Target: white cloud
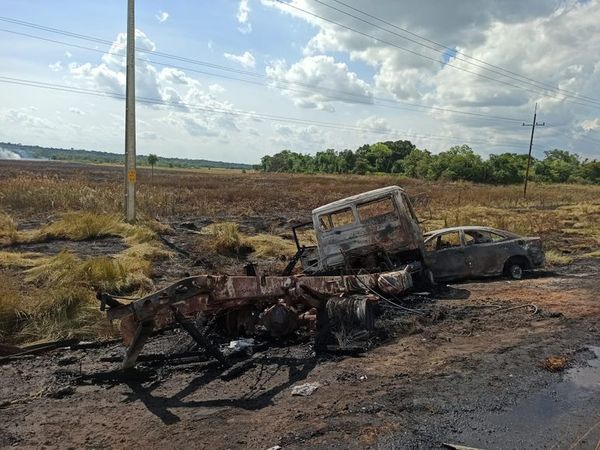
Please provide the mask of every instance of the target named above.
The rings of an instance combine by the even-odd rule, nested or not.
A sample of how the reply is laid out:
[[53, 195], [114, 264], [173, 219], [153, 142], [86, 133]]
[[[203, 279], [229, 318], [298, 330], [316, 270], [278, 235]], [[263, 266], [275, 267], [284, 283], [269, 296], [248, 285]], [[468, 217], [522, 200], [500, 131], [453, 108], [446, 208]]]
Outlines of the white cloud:
[[[170, 111], [162, 122], [181, 130], [195, 137], [223, 137], [229, 133], [240, 131], [237, 122], [242, 119], [234, 118], [226, 113], [234, 108], [230, 103], [219, 101], [212, 95], [225, 91], [220, 85], [214, 84], [206, 88], [197, 80], [188, 75], [184, 70], [168, 67], [158, 69], [152, 64], [143, 58], [136, 63], [136, 96], [167, 103], [167, 105], [154, 104], [147, 107]], [[80, 64], [75, 62], [69, 63], [69, 72], [75, 81], [87, 87], [122, 95], [125, 93], [125, 69], [124, 54], [127, 36], [119, 34], [111, 47], [111, 54], [104, 54], [99, 65], [88, 62]], [[156, 45], [141, 31], [136, 29], [136, 47], [155, 51]], [[242, 55], [245, 62], [249, 57]], [[207, 115], [207, 110], [215, 112]], [[148, 134], [144, 139], [152, 139]]]
[[358, 127], [365, 128], [372, 131], [383, 132], [391, 132], [392, 130], [388, 122], [385, 118], [374, 116], [369, 116], [369, 117], [357, 121], [356, 124]]
[[65, 57], [70, 59], [70, 57], [71, 59], [73, 55], [70, 51], [66, 50], [68, 51], [65, 51]]
[[[286, 59], [268, 63], [268, 88], [218, 81], [228, 89], [223, 93], [213, 80], [200, 83], [193, 72], [151, 64], [146, 53], [138, 51], [137, 94], [179, 105], [173, 106], [138, 104], [138, 117], [147, 121], [146, 127], [140, 126], [140, 137], [146, 130], [178, 144], [169, 147], [145, 134], [144, 151], [168, 154], [253, 162], [266, 153], [288, 148], [300, 151], [317, 151], [328, 147], [349, 148], [384, 138], [371, 132], [281, 124], [277, 129], [270, 120], [221, 114], [214, 111], [232, 111], [235, 105], [223, 99], [232, 98], [246, 109], [262, 113], [359, 126], [367, 130], [390, 129], [396, 138], [407, 138], [434, 153], [473, 139], [476, 152], [526, 151], [530, 132], [520, 121], [530, 121], [535, 102], [539, 102], [538, 119], [550, 125], [536, 130], [534, 152], [556, 147], [579, 151], [598, 151], [585, 141], [599, 130], [600, 119], [590, 107], [569, 103], [562, 94], [554, 99], [492, 81], [410, 53], [294, 11], [278, 2], [275, 6], [286, 13], [277, 18], [289, 32], [275, 53], [264, 39], [245, 47], [222, 47], [223, 42], [208, 43], [210, 35], [197, 35], [197, 51], [221, 56], [227, 48], [232, 66], [262, 69], [263, 57]], [[591, 49], [600, 47], [600, 0], [519, 0], [467, 2], [424, 2], [420, 0], [405, 0], [399, 9], [397, 0], [381, 0], [360, 6], [364, 11], [473, 56], [547, 84], [597, 99], [600, 82], [600, 59]], [[92, 107], [87, 96], [47, 91], [47, 96], [24, 86], [0, 86], [4, 107], [18, 111], [0, 121], [1, 134], [26, 142], [38, 133], [48, 145], [102, 147], [113, 151], [122, 148], [123, 102], [98, 97]], [[101, 58], [85, 52], [61, 55], [64, 49], [44, 64], [62, 59], [62, 72], [29, 73], [28, 78], [46, 77], [49, 83], [61, 78], [66, 85], [125, 94], [125, 35], [116, 36], [110, 53]], [[287, 0], [293, 4], [382, 39], [438, 59], [444, 52], [430, 50], [351, 18], [310, 0]], [[217, 2], [212, 6], [231, 16], [233, 32], [254, 22], [255, 3], [236, 0], [230, 4]], [[520, 119], [515, 123], [386, 103], [380, 98]], [[449, 61], [452, 65], [496, 78], [501, 76], [467, 64], [454, 56]], [[139, 29], [136, 33], [136, 46], [152, 51], [158, 46]], [[189, 56], [189, 43], [168, 40], [170, 52]], [[399, 132], [452, 136], [456, 139], [412, 138]], [[36, 118], [50, 120], [33, 131], [16, 123], [36, 124]], [[87, 113], [75, 120], [67, 110], [70, 104]], [[484, 143], [518, 143], [518, 148], [490, 147]], [[63, 119], [55, 112], [64, 94]], [[182, 33], [193, 32], [193, 25], [182, 24]], [[40, 107], [38, 112], [20, 107], [30, 104]], [[229, 136], [229, 145], [214, 145]], [[504, 77], [510, 83], [526, 84]], [[36, 59], [34, 53], [22, 57]]]
[[0, 111], [0, 122], [11, 123], [32, 131], [39, 134], [39, 133], [55, 128], [55, 125], [48, 119], [31, 114], [28, 112], [29, 108], [22, 108], [16, 109], [12, 108], [8, 108]]
[[600, 128], [600, 118], [596, 117], [595, 119], [587, 119], [582, 122], [581, 123], [581, 129], [582, 127], [584, 131], [591, 131], [596, 130]]
[[[351, 67], [355, 61], [365, 64], [374, 71], [373, 88], [377, 96], [477, 113], [514, 117], [520, 120], [529, 120], [535, 101], [541, 104], [537, 119], [555, 124], [540, 131], [535, 137], [539, 146], [568, 146], [586, 119], [585, 112], [588, 108], [568, 102], [567, 92], [555, 93], [553, 98], [542, 94], [551, 92], [535, 86], [539, 82], [598, 99], [597, 87], [600, 83], [600, 62], [596, 54], [588, 49], [600, 47], [600, 0], [533, 0], [529, 2], [482, 0], [475, 8], [471, 2], [424, 2], [420, 0], [406, 0], [400, 9], [396, 0], [383, 0], [371, 3], [363, 8], [368, 13], [456, 49], [464, 54], [451, 57], [448, 64], [442, 62], [445, 49], [393, 28], [400, 37], [308, 0], [289, 0], [291, 4], [385, 41], [381, 42], [298, 11], [278, 2], [263, 0], [263, 4], [277, 8], [285, 14], [310, 23], [317, 31], [305, 44], [304, 57], [326, 53], [342, 53], [349, 58]], [[417, 132], [455, 135], [466, 141], [472, 138], [497, 143], [526, 141], [523, 130], [504, 121], [485, 121], [480, 118], [437, 111], [420, 111]], [[467, 55], [529, 77], [535, 85], [526, 79], [514, 80], [483, 68], [496, 69], [477, 62], [473, 65], [459, 60]], [[304, 100], [297, 93], [295, 103], [311, 107], [328, 107], [322, 102]], [[427, 144], [439, 150], [447, 148], [449, 142], [429, 140]], [[520, 89], [488, 79], [495, 78], [526, 88]], [[419, 41], [433, 49], [405, 40], [402, 36]], [[420, 53], [434, 60], [429, 60], [410, 52]]]
[[297, 125], [291, 125], [279, 123], [274, 123], [273, 128], [275, 135], [270, 136], [269, 141], [276, 147], [278, 151], [284, 148], [291, 148], [297, 151], [309, 151], [322, 150], [322, 146], [326, 143], [325, 135], [320, 127], [310, 126], [305, 127]]
[[159, 135], [157, 133], [149, 131], [144, 131], [140, 133], [139, 132], [138, 136], [140, 139], [145, 140], [157, 140], [159, 139]]
[[245, 51], [242, 55], [237, 55], [228, 53], [224, 53], [224, 57], [229, 60], [240, 64], [245, 68], [255, 68], [256, 62], [254, 57], [249, 51]]
[[213, 94], [219, 94], [225, 92], [225, 88], [219, 84], [217, 83], [216, 83], [209, 86], [209, 91]]
[[244, 34], [252, 32], [252, 27], [249, 21], [249, 14], [251, 10], [249, 6], [249, 0], [240, 0], [237, 12], [236, 17], [241, 26], [237, 29]]
[[169, 13], [164, 11], [158, 11], [160, 12], [156, 15], [155, 16], [157, 20], [161, 23], [165, 22], [168, 18], [169, 17]]
[[50, 70], [54, 72], [58, 72], [58, 71], [62, 70], [63, 67], [61, 61], [57, 61], [57, 62], [50, 64], [49, 65]]
[[[373, 98], [370, 86], [364, 81], [360, 79], [356, 73], [350, 71], [345, 63], [335, 62], [334, 57], [323, 55], [305, 57], [288, 68], [285, 61], [275, 61], [265, 69], [272, 86], [281, 89], [282, 93], [290, 97], [296, 106], [303, 108], [313, 108], [334, 112], [333, 102], [358, 103], [373, 103]], [[285, 83], [291, 83], [292, 88], [285, 89], [290, 85]]]
[[85, 115], [85, 112], [84, 112], [80, 109], [76, 107], [71, 106], [70, 108], [69, 106], [69, 112], [70, 112], [77, 115]]

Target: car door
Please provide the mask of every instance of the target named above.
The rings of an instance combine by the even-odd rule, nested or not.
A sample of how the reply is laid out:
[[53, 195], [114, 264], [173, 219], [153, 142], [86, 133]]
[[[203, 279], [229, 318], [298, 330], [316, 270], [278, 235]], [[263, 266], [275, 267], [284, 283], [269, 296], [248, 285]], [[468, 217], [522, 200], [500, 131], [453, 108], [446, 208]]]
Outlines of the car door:
[[458, 229], [437, 234], [428, 239], [426, 243], [426, 251], [428, 255], [429, 266], [436, 280], [445, 280], [467, 278], [470, 274], [466, 259], [465, 250], [463, 245], [462, 232]]
[[467, 264], [470, 269], [470, 276], [476, 277], [498, 275], [502, 273], [505, 262], [510, 255], [509, 247], [506, 237], [484, 229], [470, 229], [464, 231], [465, 252]]

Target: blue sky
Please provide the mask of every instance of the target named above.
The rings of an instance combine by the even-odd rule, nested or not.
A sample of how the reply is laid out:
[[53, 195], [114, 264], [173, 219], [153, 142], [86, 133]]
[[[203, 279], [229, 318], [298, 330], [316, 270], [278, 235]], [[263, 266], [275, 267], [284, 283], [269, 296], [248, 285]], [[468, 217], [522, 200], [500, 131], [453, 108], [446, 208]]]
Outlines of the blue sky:
[[[440, 4], [432, 1], [387, 0], [371, 3], [348, 0], [349, 5], [459, 51], [432, 51], [398, 36], [356, 20], [308, 0], [291, 0], [294, 5], [413, 51], [404, 51], [268, 0], [170, 1], [149, 0], [136, 2], [137, 47], [198, 60], [202, 65], [139, 53], [152, 61], [137, 61], [137, 95], [158, 100], [162, 105], [138, 104], [138, 153], [256, 163], [261, 156], [286, 148], [311, 153], [327, 148], [352, 148], [380, 140], [407, 138], [435, 153], [465, 142], [481, 153], [527, 152], [528, 134], [518, 120], [529, 121], [534, 102], [540, 102], [540, 119], [550, 125], [536, 136], [535, 154], [556, 146], [597, 158], [600, 127], [598, 104], [579, 96], [595, 97], [600, 75], [600, 60], [588, 49], [600, 44], [600, 2], [531, 1], [516, 15], [513, 0], [500, 4], [489, 0], [476, 3], [478, 8]], [[4, 0], [1, 16], [107, 40], [113, 47], [0, 20], [0, 37], [0, 76], [119, 94], [124, 88], [123, 49], [127, 2], [110, 0], [102, 2], [22, 0]], [[0, 82], [0, 141], [123, 152], [124, 101]], [[478, 63], [460, 61], [464, 54], [564, 90], [533, 89], [525, 78], [515, 80], [489, 72]], [[21, 33], [97, 48], [95, 53], [15, 34]], [[498, 78], [518, 85], [518, 89], [486, 78]], [[206, 67], [206, 63], [227, 67], [235, 72]], [[581, 35], [574, 39], [571, 31], [576, 24]], [[417, 56], [414, 52], [437, 59], [439, 63]], [[243, 78], [255, 84], [226, 78]], [[195, 71], [211, 71], [212, 77]], [[510, 121], [480, 115], [516, 119]], [[425, 105], [419, 109], [405, 103]]]

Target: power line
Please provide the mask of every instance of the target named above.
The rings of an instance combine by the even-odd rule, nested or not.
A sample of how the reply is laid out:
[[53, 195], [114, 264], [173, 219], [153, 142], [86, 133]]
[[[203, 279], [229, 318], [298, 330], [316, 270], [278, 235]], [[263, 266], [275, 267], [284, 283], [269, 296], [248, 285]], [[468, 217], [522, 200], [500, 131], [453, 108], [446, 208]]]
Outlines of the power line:
[[[30, 28], [37, 29], [48, 32], [76, 38], [79, 39], [99, 43], [105, 45], [112, 46], [114, 42], [92, 36], [75, 33], [66, 30], [49, 27], [34, 23], [6, 17], [0, 16], [0, 21], [6, 22]], [[136, 47], [136, 52], [141, 53], [152, 54], [170, 59], [174, 59], [195, 64], [222, 70], [226, 70], [250, 76], [261, 77], [262, 75], [255, 72], [247, 71], [214, 64], [207, 62], [170, 54]]]
[[[435, 41], [385, 20], [361, 10], [339, 0], [330, 0], [352, 10], [399, 30], [423, 40], [438, 46], [442, 49], [451, 51], [456, 55], [461, 55], [467, 58], [482, 64], [502, 71], [549, 89], [568, 93], [580, 98], [599, 102], [600, 100], [586, 96], [542, 82], [536, 80], [521, 74], [487, 62], [459, 51], [453, 48]], [[401, 35], [397, 35], [402, 38], [409, 40], [417, 44], [438, 51], [436, 49], [413, 40]], [[333, 7], [319, 0], [313, 0], [319, 3], [334, 9], [345, 14], [349, 15], [348, 13]], [[380, 28], [391, 33], [391, 31]], [[465, 60], [458, 58], [460, 60], [465, 61]], [[359, 18], [357, 20], [363, 20]]]
[[[288, 7], [292, 8], [327, 22], [331, 23], [340, 27], [385, 44], [399, 49], [428, 60], [439, 63], [444, 65], [476, 76], [485, 79], [497, 82], [509, 86], [531, 92], [537, 95], [541, 95], [556, 99], [557, 97], [544, 92], [538, 91], [503, 80], [495, 78], [446, 62], [440, 60], [436, 58], [429, 56], [423, 54], [383, 39], [377, 37], [371, 34], [366, 33], [315, 13], [306, 10], [281, 0], [272, 0]], [[583, 103], [563, 98], [562, 100], [588, 107], [600, 108], [600, 102], [593, 101], [587, 101], [590, 103]], [[568, 96], [564, 94], [562, 96]]]
[[[206, 65], [215, 69], [239, 73], [246, 75], [251, 74], [256, 77], [267, 79], [266, 83], [223, 75], [161, 62], [153, 60], [141, 58], [136, 59], [166, 67], [171, 67], [210, 76], [244, 82], [250, 84], [271, 87], [305, 93], [310, 91], [295, 89], [291, 87], [273, 86], [271, 84], [296, 85], [309, 87], [313, 91], [320, 91], [336, 93], [362, 100], [360, 103], [367, 103], [377, 106], [395, 109], [405, 109], [407, 108], [394, 108], [393, 106], [375, 103], [371, 102], [370, 100], [409, 106], [419, 108], [429, 109], [435, 111], [446, 112], [484, 118], [490, 120], [502, 120], [522, 123], [522, 120], [516, 118], [459, 110], [396, 100], [379, 97], [370, 97], [341, 90], [311, 85], [305, 83], [291, 82], [284, 80], [274, 80], [261, 74], [253, 72], [243, 71], [201, 61], [194, 60], [196, 64]], [[123, 57], [121, 54], [57, 40], [1, 28], [0, 31], [8, 33], [89, 51]], [[329, 95], [330, 100], [346, 101], [350, 100]], [[96, 38], [89, 37], [94, 43]], [[66, 32], [65, 35], [70, 35], [70, 32]], [[80, 39], [88, 39], [79, 36]], [[0, 17], [0, 21], [5, 19]], [[410, 112], [415, 110], [408, 109]], [[62, 34], [62, 32], [54, 31]]]
[[[137, 96], [136, 101], [144, 104], [168, 106], [184, 109], [229, 115], [284, 122], [300, 125], [309, 125], [342, 130], [358, 131], [367, 133], [382, 134], [386, 135], [399, 134], [406, 136], [442, 141], [453, 140], [457, 142], [463, 142], [467, 141], [473, 144], [479, 144], [488, 146], [522, 148], [521, 144], [494, 144], [487, 141], [479, 141], [471, 139], [465, 139], [455, 136], [420, 134], [380, 128], [363, 127], [338, 123], [309, 120], [270, 114], [266, 114], [247, 111], [226, 109], [202, 106], [181, 102], [174, 102], [147, 97]], [[30, 80], [0, 76], [0, 83], [27, 86], [57, 91], [120, 99], [125, 99], [124, 95], [119, 93], [85, 88], [80, 88], [52, 83], [41, 82]]]
[[[281, 0], [272, 0], [282, 4], [354, 32], [435, 62], [440, 63], [485, 79], [499, 82], [506, 85], [525, 90], [539, 95], [541, 94], [551, 98], [557, 98], [552, 96], [504, 81], [468, 70], [419, 53], [352, 28], [287, 3]], [[254, 72], [237, 69], [232, 68], [194, 59], [157, 51], [140, 48], [136, 48], [137, 52], [156, 55], [162, 57], [204, 66], [220, 70], [224, 70], [253, 77], [266, 78], [264, 75]], [[103, 39], [91, 36], [50, 27], [4, 16], [0, 16], [0, 21], [6, 22], [72, 37], [112, 46], [113, 42]], [[404, 102], [410, 106], [416, 106], [431, 109], [445, 110], [448, 112], [459, 113], [446, 108], [432, 107], [424, 105], [412, 104]], [[592, 105], [562, 98], [562, 100], [588, 107], [596, 107], [596, 105]], [[404, 103], [396, 100], [383, 99], [379, 101]], [[466, 113], [469, 115], [479, 115], [483, 116], [486, 114], [480, 113]], [[321, 88], [319, 89], [334, 91], [328, 88]], [[315, 88], [315, 86], [305, 85], [311, 88]], [[303, 83], [294, 83], [292, 84], [303, 85]], [[512, 120], [522, 122], [522, 120], [510, 119]], [[277, 82], [288, 83], [280, 80]], [[220, 76], [215, 74], [209, 74], [215, 76]]]

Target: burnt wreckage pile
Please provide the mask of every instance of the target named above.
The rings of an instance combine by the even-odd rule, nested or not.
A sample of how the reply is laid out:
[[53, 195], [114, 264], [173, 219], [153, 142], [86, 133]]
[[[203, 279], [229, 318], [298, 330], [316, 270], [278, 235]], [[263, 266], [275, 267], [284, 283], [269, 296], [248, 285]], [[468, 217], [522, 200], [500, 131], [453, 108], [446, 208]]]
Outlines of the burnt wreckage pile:
[[[268, 276], [264, 277], [213, 275], [202, 275], [183, 279], [162, 290], [128, 304], [123, 304], [108, 294], [101, 294], [99, 298], [110, 320], [120, 319], [124, 343], [128, 346], [123, 363], [124, 368], [132, 367], [146, 342], [153, 332], [176, 325], [186, 330], [197, 343], [222, 362], [222, 357], [212, 344], [196, 326], [192, 319], [199, 314], [214, 315], [227, 312], [227, 334], [232, 335], [251, 335], [257, 325], [262, 325], [271, 335], [279, 337], [293, 333], [303, 321], [316, 331], [315, 347], [326, 345], [333, 330], [338, 326], [355, 326], [369, 330], [374, 327], [373, 306], [378, 302], [378, 295], [397, 295], [405, 293], [412, 285], [410, 273], [406, 270], [358, 275], [324, 276]], [[374, 293], [365, 295], [365, 290]]]
[[259, 326], [275, 337], [290, 335], [303, 325], [314, 331], [316, 351], [325, 348], [332, 340], [333, 333], [355, 329], [372, 330], [374, 326], [374, 307], [380, 299], [405, 294], [413, 285], [413, 279], [427, 280], [422, 233], [407, 195], [396, 185], [343, 199], [313, 210], [311, 221], [318, 245], [305, 246], [300, 243], [295, 229], [294, 235], [298, 250], [291, 262], [301, 262], [303, 274], [291, 275], [294, 266], [289, 265], [282, 276], [259, 276], [251, 273], [245, 276], [201, 275], [182, 279], [159, 291], [128, 304], [123, 304], [115, 297], [102, 292], [98, 297], [110, 320], [121, 320], [121, 333], [127, 348], [122, 368], [133, 368], [148, 338], [157, 331], [177, 326], [187, 331], [197, 344], [226, 366], [228, 362], [221, 352], [195, 324], [194, 319], [200, 315], [207, 317], [221, 317], [223, 330], [228, 336], [251, 336]]

